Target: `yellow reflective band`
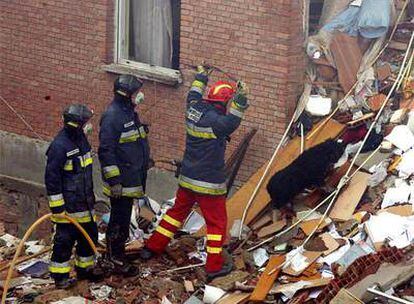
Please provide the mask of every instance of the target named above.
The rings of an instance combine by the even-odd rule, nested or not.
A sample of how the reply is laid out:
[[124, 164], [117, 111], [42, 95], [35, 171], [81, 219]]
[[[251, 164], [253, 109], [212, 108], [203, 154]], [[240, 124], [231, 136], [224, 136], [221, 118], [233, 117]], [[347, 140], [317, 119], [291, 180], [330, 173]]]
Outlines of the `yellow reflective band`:
[[139, 129], [140, 136], [143, 140], [144, 139], [147, 137], [147, 134], [143, 126], [140, 126]]
[[69, 267], [58, 267], [50, 266], [49, 269], [50, 272], [53, 273], [58, 273], [62, 274], [69, 273], [71, 269], [70, 265]]
[[222, 239], [222, 235], [216, 234], [207, 234], [207, 240], [212, 241], [221, 241]]
[[80, 268], [86, 268], [90, 267], [94, 265], [94, 260], [93, 258], [89, 260], [84, 260], [84, 261], [80, 259], [76, 259], [75, 261], [75, 265]]
[[227, 190], [225, 189], [213, 189], [200, 186], [198, 186], [191, 184], [188, 182], [181, 180], [179, 181], [179, 185], [183, 187], [194, 191], [194, 192], [206, 194], [218, 195], [222, 195], [226, 194]]
[[224, 88], [227, 88], [233, 90], [233, 87], [231, 85], [227, 84], [222, 84], [216, 87], [215, 88], [213, 92], [213, 94], [217, 94], [219, 91], [220, 90]]
[[93, 160], [90, 156], [90, 158], [85, 159], [84, 163], [84, 167], [88, 167], [86, 166], [93, 164]]
[[186, 129], [188, 134], [194, 137], [208, 139], [215, 139], [217, 138], [215, 134], [214, 133], [204, 132], [196, 131], [192, 129], [187, 126]]
[[51, 208], [63, 206], [65, 203], [63, 199], [59, 199], [61, 200], [49, 201], [49, 207], [51, 207]]
[[[144, 194], [142, 186], [138, 186], [134, 187], [123, 187], [122, 192], [122, 196], [125, 197], [139, 198], [143, 196], [144, 196]], [[110, 196], [112, 195], [111, 192], [109, 185], [104, 185], [103, 188], [103, 192], [106, 196]]]
[[178, 228], [181, 226], [181, 222], [178, 221], [166, 214], [163, 218], [163, 220], [164, 220], [168, 223]]
[[133, 136], [122, 138], [120, 138], [119, 143], [126, 143], [133, 142], [137, 141], [137, 140], [139, 137], [139, 135], [133, 135]]
[[120, 171], [118, 167], [116, 166], [110, 166], [106, 168], [112, 167], [113, 168], [109, 170], [105, 170], [105, 167], [104, 170], [104, 177], [108, 179], [109, 178], [115, 177], [120, 175]]
[[171, 239], [173, 238], [174, 234], [175, 233], [171, 232], [168, 230], [160, 226], [159, 225], [156, 229], [157, 232]]
[[126, 132], [122, 132], [119, 141], [119, 143], [126, 143], [138, 141], [136, 140], [141, 137], [140, 136], [138, 129], [134, 129]]
[[[92, 221], [90, 215], [86, 216], [80, 217], [73, 217], [73, 219], [77, 221], [79, 223], [88, 223]], [[70, 221], [64, 218], [61, 218], [57, 216], [52, 215], [51, 220], [55, 223], [70, 223]], [[96, 221], [96, 215], [94, 215], [93, 218], [94, 221]], [[71, 214], [67, 214], [67, 215], [71, 217]]]
[[203, 89], [204, 89], [205, 85], [203, 82], [198, 80], [194, 80], [192, 84], [192, 87], [197, 87]]
[[67, 171], [72, 171], [73, 169], [73, 164], [72, 160], [67, 160], [64, 166], [64, 170]]
[[222, 252], [222, 247], [213, 247], [207, 246], [206, 249], [207, 253], [214, 254], [218, 254]]
[[74, 122], [67, 122], [67, 124], [74, 127], [78, 127], [80, 125]]

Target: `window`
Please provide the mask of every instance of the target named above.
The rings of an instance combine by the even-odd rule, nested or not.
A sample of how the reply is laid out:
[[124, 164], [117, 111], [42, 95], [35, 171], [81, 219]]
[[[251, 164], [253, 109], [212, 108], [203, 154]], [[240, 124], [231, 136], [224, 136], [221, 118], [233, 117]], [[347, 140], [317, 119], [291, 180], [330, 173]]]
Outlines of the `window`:
[[[137, 74], [141, 71], [144, 75], [137, 75], [149, 79], [154, 79], [158, 75], [161, 80], [167, 77], [181, 77], [178, 71], [179, 67], [179, 42], [180, 20], [180, 0], [117, 0], [117, 17], [115, 64], [120, 72], [128, 68], [138, 71]], [[107, 71], [118, 73], [113, 68], [107, 67]], [[177, 80], [176, 83], [181, 81]]]
[[175, 0], [118, 0], [118, 63], [130, 63], [137, 62], [154, 66], [158, 66], [168, 68], [178, 69], [179, 29], [179, 1]]

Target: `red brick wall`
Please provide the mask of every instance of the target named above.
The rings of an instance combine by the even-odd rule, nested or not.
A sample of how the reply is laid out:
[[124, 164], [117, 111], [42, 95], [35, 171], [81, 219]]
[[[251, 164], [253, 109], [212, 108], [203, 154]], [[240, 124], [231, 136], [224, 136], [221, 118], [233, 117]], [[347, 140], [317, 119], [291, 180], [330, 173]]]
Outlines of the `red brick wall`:
[[[233, 137], [229, 150], [234, 149], [243, 134], [251, 127], [259, 128], [239, 175], [243, 181], [268, 159], [275, 145], [283, 132], [301, 89], [304, 61], [302, 46], [302, 0], [208, 0], [202, 1], [182, 0], [181, 37], [181, 52], [180, 57], [184, 83], [176, 88], [152, 82], [145, 82], [146, 101], [141, 110], [143, 120], [151, 124], [150, 140], [154, 159], [166, 159], [181, 158], [184, 146], [184, 128], [183, 124], [185, 95], [194, 74], [184, 64], [197, 64], [203, 60], [220, 67], [246, 81], [251, 91], [251, 106], [241, 127]], [[25, 117], [38, 133], [47, 139], [51, 139], [60, 126], [60, 114], [65, 105], [74, 101], [87, 103], [95, 109], [94, 127], [96, 131], [100, 114], [111, 99], [112, 83], [115, 76], [102, 71], [99, 67], [113, 61], [114, 29], [114, 0], [70, 1], [35, 0], [15, 1], [0, 1], [0, 94]], [[5, 105], [0, 102], [0, 129], [29, 136], [34, 136]], [[96, 133], [92, 141], [97, 144]]]

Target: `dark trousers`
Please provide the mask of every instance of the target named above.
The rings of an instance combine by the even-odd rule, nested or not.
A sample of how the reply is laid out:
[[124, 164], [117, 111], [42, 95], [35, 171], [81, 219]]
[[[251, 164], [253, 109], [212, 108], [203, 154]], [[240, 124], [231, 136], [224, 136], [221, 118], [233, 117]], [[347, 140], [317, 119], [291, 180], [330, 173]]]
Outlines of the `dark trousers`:
[[125, 255], [125, 244], [129, 236], [129, 231], [133, 202], [133, 198], [125, 197], [119, 198], [110, 198], [111, 207], [110, 218], [108, 226], [106, 235], [107, 241], [107, 249], [109, 256], [115, 258], [119, 259], [123, 259]]
[[[84, 271], [89, 267], [93, 266], [94, 262], [94, 253], [90, 245], [82, 234], [73, 224], [65, 223], [57, 223], [55, 229], [55, 233], [54, 237], [53, 250], [51, 258], [50, 268], [51, 276], [57, 280], [69, 277], [70, 269], [70, 259], [72, 254], [72, 250], [76, 242], [76, 256], [75, 260], [76, 270], [78, 273]], [[95, 222], [90, 222], [88, 223], [82, 223], [81, 225], [89, 235], [94, 243], [96, 244], [98, 239], [98, 230]]]

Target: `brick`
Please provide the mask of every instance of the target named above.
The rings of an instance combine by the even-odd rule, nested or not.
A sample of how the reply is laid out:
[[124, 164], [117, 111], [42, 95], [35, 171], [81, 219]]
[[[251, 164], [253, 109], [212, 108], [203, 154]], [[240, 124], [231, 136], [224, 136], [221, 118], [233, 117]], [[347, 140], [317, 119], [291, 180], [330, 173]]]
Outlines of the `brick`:
[[[2, 96], [12, 104], [33, 126], [45, 139], [51, 139], [59, 129], [62, 109], [70, 102], [84, 102], [94, 108], [96, 114], [93, 123], [98, 131], [99, 116], [111, 99], [114, 76], [98, 69], [103, 64], [113, 62], [115, 0], [99, 0], [79, 2], [69, 1], [40, 1], [30, 0], [22, 4], [17, 1], [3, 1], [0, 5], [0, 20], [8, 20], [0, 25], [0, 40], [9, 42], [0, 46], [0, 79]], [[252, 127], [259, 129], [240, 171], [238, 182], [245, 180], [267, 160], [284, 131], [302, 88], [303, 74], [306, 61], [303, 51], [302, 22], [302, 0], [289, 1], [285, 0], [262, 1], [256, 0], [237, 0], [233, 1], [211, 0], [205, 1], [181, 0], [181, 42], [180, 63], [197, 64], [203, 60], [223, 68], [247, 82], [251, 89], [251, 106], [240, 129], [234, 135], [228, 151], [233, 151], [244, 133]], [[183, 124], [185, 96], [194, 73], [182, 64], [181, 69], [184, 79], [183, 85], [175, 88], [149, 82], [145, 83], [146, 104], [142, 105], [142, 119], [151, 125], [150, 140], [154, 158], [181, 158], [184, 148], [184, 129]], [[29, 130], [0, 102], [0, 129], [22, 135], [33, 136]], [[91, 137], [95, 150], [98, 142], [96, 133]], [[212, 82], [224, 76], [216, 73], [212, 78]], [[49, 100], [45, 101], [44, 96], [50, 96]]]

